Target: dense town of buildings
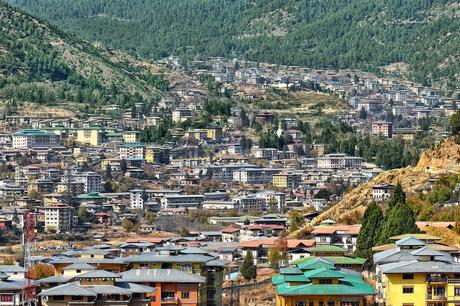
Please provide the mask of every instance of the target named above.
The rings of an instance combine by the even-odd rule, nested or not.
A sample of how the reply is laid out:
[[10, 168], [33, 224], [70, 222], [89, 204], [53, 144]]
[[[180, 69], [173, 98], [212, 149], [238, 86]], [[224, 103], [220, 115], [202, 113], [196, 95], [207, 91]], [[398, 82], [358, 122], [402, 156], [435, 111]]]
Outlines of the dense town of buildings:
[[[339, 200], [346, 189], [367, 182], [382, 171], [371, 161], [341, 152], [329, 151], [325, 144], [306, 141], [295, 114], [279, 116], [273, 111], [261, 109], [252, 110], [246, 115], [263, 127], [268, 127], [289, 141], [281, 148], [255, 145], [245, 147], [243, 140], [250, 137], [242, 117], [244, 102], [254, 100], [254, 92], [264, 92], [270, 89], [314, 91], [322, 87], [323, 93], [340, 97], [349, 103], [349, 111], [334, 118], [374, 137], [412, 141], [421, 128], [420, 122], [430, 117], [449, 117], [456, 109], [457, 101], [441, 95], [434, 89], [403, 81], [369, 76], [363, 77], [308, 69], [230, 61], [215, 58], [205, 62], [194, 62], [190, 68], [195, 78], [209, 75], [241, 103], [230, 108], [225, 120], [216, 114], [203, 128], [189, 124], [202, 114], [204, 90], [193, 82], [186, 88], [174, 88], [174, 100], [163, 99], [141, 114], [134, 110], [121, 109], [118, 105], [108, 106], [101, 114], [72, 118], [41, 118], [22, 115], [7, 115], [1, 120], [0, 151], [1, 174], [0, 183], [0, 228], [3, 232], [25, 230], [27, 216], [32, 215], [37, 235], [46, 240], [53, 235], [83, 235], [94, 243], [80, 248], [70, 247], [41, 253], [30, 260], [52, 268], [53, 275], [33, 280], [41, 305], [223, 305], [223, 282], [235, 279], [245, 257], [251, 255], [255, 266], [262, 268], [270, 266], [269, 252], [294, 223], [289, 214], [297, 211], [303, 225]], [[272, 278], [275, 293], [274, 304], [281, 306], [360, 306], [375, 302], [391, 305], [436, 305], [440, 301], [460, 301], [458, 248], [438, 243], [436, 237], [398, 237], [391, 248], [375, 251], [373, 262], [377, 265], [374, 288], [362, 278], [361, 273], [365, 268], [365, 259], [353, 256], [361, 226], [341, 224], [333, 219], [311, 229], [307, 239], [286, 239], [287, 257], [279, 273]], [[0, 266], [0, 305], [23, 305], [26, 271], [17, 263]], [[395, 187], [389, 183], [373, 186], [369, 199], [381, 203], [389, 200]], [[157, 131], [166, 121], [169, 125], [161, 142], [145, 131]], [[184, 223], [191, 214], [199, 221]], [[128, 232], [137, 232], [137, 239], [129, 238]]]

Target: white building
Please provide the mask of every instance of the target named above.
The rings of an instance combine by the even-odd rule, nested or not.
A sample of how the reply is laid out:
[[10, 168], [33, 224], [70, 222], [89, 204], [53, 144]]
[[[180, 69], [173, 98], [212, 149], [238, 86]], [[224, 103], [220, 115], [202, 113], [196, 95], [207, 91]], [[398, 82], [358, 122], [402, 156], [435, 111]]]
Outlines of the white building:
[[51, 133], [38, 129], [24, 129], [12, 134], [12, 144], [13, 148], [19, 149], [42, 148], [50, 148], [57, 147], [61, 145], [60, 138], [58, 135]]
[[161, 209], [182, 208], [201, 208], [204, 200], [204, 196], [202, 195], [165, 195], [161, 200]]
[[241, 169], [233, 172], [233, 181], [250, 184], [266, 184], [271, 183], [273, 179], [273, 175], [280, 172], [279, 169], [269, 168], [244, 168], [246, 169]]
[[72, 207], [66, 205], [58, 206], [47, 206], [44, 208], [45, 222], [45, 232], [55, 232], [60, 233], [68, 231], [72, 228]]
[[374, 201], [379, 202], [384, 201], [390, 198], [393, 193], [395, 186], [388, 184], [381, 184], [373, 186], [372, 191], [372, 196]]
[[85, 193], [94, 192], [101, 192], [102, 190], [102, 176], [98, 174], [95, 172], [84, 172], [75, 175], [75, 180], [76, 182], [80, 182], [84, 184], [84, 191]]
[[119, 158], [124, 159], [145, 159], [145, 145], [140, 143], [125, 143], [119, 147]]
[[317, 167], [325, 169], [334, 169], [355, 168], [360, 168], [362, 165], [363, 159], [359, 157], [350, 157], [345, 154], [341, 153], [335, 153], [333, 154], [328, 154], [322, 157], [317, 157]]

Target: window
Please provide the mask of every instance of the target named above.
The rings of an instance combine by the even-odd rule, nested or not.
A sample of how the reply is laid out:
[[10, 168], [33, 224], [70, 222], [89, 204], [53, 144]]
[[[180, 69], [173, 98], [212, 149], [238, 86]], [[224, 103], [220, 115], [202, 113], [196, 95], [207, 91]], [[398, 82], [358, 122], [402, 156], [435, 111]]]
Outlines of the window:
[[83, 300], [83, 296], [72, 296], [72, 300]]
[[5, 294], [4, 295], [0, 295], [0, 301], [3, 302], [13, 302], [13, 295], [9, 295]]
[[186, 291], [182, 291], [181, 294], [181, 299], [190, 299], [190, 292]]
[[319, 282], [319, 284], [332, 284], [332, 279], [320, 279]]
[[403, 287], [403, 293], [406, 294], [410, 294], [414, 293], [414, 289], [411, 285], [411, 287]]
[[57, 301], [56, 300], [60, 301], [64, 300], [64, 296], [55, 296], [54, 295], [53, 300]]
[[460, 287], [455, 287], [454, 290], [454, 295], [456, 296], [460, 296]]
[[77, 269], [76, 272], [77, 273], [81, 273], [81, 270]]
[[402, 274], [402, 279], [407, 280], [414, 279], [414, 275], [413, 274], [405, 273], [406, 274]]
[[306, 306], [306, 302], [304, 301], [297, 301], [296, 304], [296, 306]]

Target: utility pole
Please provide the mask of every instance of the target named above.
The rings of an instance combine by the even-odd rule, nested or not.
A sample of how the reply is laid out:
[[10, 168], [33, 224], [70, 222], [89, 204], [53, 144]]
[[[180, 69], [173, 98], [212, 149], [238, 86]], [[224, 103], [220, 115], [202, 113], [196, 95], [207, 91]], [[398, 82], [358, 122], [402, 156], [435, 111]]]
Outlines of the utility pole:
[[35, 218], [31, 212], [26, 211], [23, 216], [22, 244], [23, 248], [24, 260], [25, 280], [25, 284], [21, 292], [22, 300], [23, 305], [28, 306], [32, 306], [37, 305], [37, 292], [36, 287], [33, 283], [33, 271], [34, 261], [32, 258], [34, 251], [35, 227]]

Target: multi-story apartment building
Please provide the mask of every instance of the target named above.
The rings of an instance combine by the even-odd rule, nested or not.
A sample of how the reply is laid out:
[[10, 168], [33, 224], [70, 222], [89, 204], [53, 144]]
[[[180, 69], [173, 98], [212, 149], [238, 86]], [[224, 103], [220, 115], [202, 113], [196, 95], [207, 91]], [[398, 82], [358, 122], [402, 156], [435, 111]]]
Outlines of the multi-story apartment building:
[[104, 133], [102, 129], [98, 127], [90, 127], [88, 128], [81, 128], [77, 130], [76, 134], [76, 142], [80, 143], [81, 144], [88, 144], [94, 146], [98, 146], [102, 144], [104, 136]]
[[71, 230], [73, 222], [72, 223], [73, 218], [72, 213], [72, 207], [65, 205], [56, 205], [52, 206], [48, 206], [44, 207], [45, 225], [45, 231], [50, 232], [62, 233]]
[[317, 158], [317, 167], [324, 169], [335, 169], [356, 168], [361, 168], [363, 161], [363, 159], [359, 157], [350, 157], [345, 154], [341, 153], [335, 153], [333, 154], [327, 154], [324, 156]]
[[272, 183], [274, 187], [281, 188], [297, 188], [301, 181], [301, 176], [300, 174], [290, 173], [279, 173], [273, 175], [273, 179]]
[[202, 204], [204, 200], [204, 196], [202, 195], [182, 195], [176, 194], [178, 195], [165, 195], [165, 196], [161, 198], [161, 209], [182, 208], [201, 208]]
[[384, 121], [377, 121], [372, 123], [372, 129], [371, 131], [372, 135], [381, 136], [388, 138], [392, 138], [392, 133], [393, 129], [392, 122]]
[[272, 182], [274, 173], [275, 174], [281, 170], [272, 168], [247, 168], [239, 170], [233, 172], [233, 180], [237, 182], [251, 184], [266, 184]]
[[415, 238], [409, 236], [395, 242], [395, 247], [391, 249], [374, 254], [373, 258], [376, 265], [376, 270], [377, 280], [376, 284], [377, 292], [376, 302], [380, 304], [391, 305], [412, 305], [416, 306], [453, 305], [460, 305], [460, 264], [456, 263], [452, 256], [447, 253], [433, 249], [424, 242]]
[[122, 139], [123, 137], [123, 142], [128, 143], [138, 143], [140, 140], [140, 132], [138, 131], [124, 131], [123, 134]]
[[187, 120], [192, 118], [192, 111], [189, 109], [184, 108], [180, 108], [172, 111], [172, 122], [177, 123], [179, 123], [187, 121]]
[[46, 148], [52, 148], [57, 147], [62, 145], [59, 135], [42, 130], [38, 129], [23, 129], [12, 134], [12, 144], [13, 148], [20, 149]]
[[145, 145], [141, 143], [125, 143], [119, 147], [119, 158], [122, 159], [145, 159]]
[[91, 171], [88, 172], [78, 173], [74, 175], [76, 183], [77, 182], [82, 182], [84, 185], [84, 191], [85, 193], [96, 192], [101, 192], [102, 190], [102, 176], [95, 172], [89, 172]]

